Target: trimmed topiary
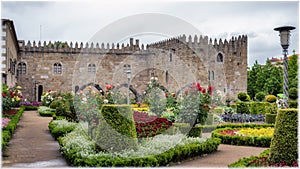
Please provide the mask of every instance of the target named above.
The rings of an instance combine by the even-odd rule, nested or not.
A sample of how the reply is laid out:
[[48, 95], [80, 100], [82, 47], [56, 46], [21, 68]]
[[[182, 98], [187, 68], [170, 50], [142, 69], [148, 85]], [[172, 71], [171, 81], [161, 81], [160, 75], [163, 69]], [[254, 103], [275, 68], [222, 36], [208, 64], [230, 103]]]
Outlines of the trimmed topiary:
[[272, 162], [279, 162], [284, 161], [289, 164], [298, 159], [298, 140], [297, 136], [298, 136], [297, 132], [298, 122], [298, 116], [297, 118], [298, 110], [296, 109], [280, 109], [277, 116], [275, 126], [274, 135], [271, 142], [269, 160]]
[[258, 101], [263, 101], [265, 98], [265, 93], [263, 92], [259, 92], [255, 94], [255, 99]]
[[288, 103], [289, 108], [298, 108], [298, 101], [296, 100], [289, 100]]
[[293, 100], [296, 100], [298, 97], [298, 89], [294, 87], [292, 88], [290, 88], [289, 91], [289, 98]]
[[246, 102], [238, 102], [236, 103], [237, 109], [237, 113], [244, 114], [250, 114], [250, 105]]
[[266, 101], [270, 103], [272, 103], [276, 102], [277, 99], [276, 96], [272, 95], [267, 95], [266, 97]]
[[97, 147], [101, 150], [107, 151], [118, 152], [125, 149], [135, 149], [137, 146], [137, 135], [132, 111], [131, 106], [125, 105], [103, 105], [98, 115], [99, 123], [96, 129], [96, 139]]
[[277, 114], [273, 114], [267, 113], [266, 116], [265, 120], [267, 124], [275, 124]]
[[242, 101], [246, 101], [247, 99], [247, 95], [248, 97], [247, 93], [243, 92], [239, 92], [241, 93], [238, 93], [238, 99]]

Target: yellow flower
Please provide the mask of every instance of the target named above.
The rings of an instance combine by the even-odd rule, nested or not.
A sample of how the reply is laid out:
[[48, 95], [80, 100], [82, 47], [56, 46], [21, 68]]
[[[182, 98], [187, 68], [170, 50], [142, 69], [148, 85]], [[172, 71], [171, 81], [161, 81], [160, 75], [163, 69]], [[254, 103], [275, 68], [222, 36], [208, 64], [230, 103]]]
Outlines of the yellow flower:
[[15, 87], [18, 89], [22, 89], [22, 87], [20, 86]]

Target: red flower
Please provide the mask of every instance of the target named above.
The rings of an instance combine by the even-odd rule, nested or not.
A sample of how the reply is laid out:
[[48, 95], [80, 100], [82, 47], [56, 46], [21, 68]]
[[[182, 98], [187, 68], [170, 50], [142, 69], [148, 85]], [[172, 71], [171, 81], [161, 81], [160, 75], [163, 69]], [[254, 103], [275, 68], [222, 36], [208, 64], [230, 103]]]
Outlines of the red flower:
[[175, 93], [172, 93], [172, 97], [175, 97], [176, 96]]
[[210, 95], [212, 95], [213, 89], [212, 85], [211, 87], [210, 85], [207, 90], [208, 90]]
[[167, 94], [166, 92], [165, 97], [168, 97], [168, 93]]
[[2, 97], [4, 98], [6, 96], [5, 93], [2, 93]]
[[48, 90], [48, 93], [52, 92], [50, 91], [52, 90]]
[[202, 92], [204, 95], [206, 93], [206, 89], [203, 89]]
[[200, 92], [202, 89], [200, 83], [197, 83], [197, 88]]

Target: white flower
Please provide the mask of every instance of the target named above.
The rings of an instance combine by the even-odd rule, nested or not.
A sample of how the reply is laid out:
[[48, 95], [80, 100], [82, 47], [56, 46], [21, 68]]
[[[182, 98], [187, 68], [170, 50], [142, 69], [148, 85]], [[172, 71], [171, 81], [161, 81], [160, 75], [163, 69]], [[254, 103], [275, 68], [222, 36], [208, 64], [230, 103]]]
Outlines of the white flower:
[[153, 79], [156, 81], [159, 79], [156, 77]]
[[107, 104], [109, 101], [106, 99], [103, 100], [104, 104]]

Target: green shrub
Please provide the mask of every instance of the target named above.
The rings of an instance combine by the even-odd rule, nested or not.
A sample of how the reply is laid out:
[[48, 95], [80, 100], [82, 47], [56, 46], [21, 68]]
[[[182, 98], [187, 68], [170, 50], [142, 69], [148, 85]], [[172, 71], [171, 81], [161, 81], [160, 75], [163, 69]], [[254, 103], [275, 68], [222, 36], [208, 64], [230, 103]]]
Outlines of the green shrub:
[[202, 137], [202, 126], [194, 126], [196, 127], [192, 127], [188, 134], [189, 137]]
[[53, 115], [54, 113], [55, 115], [55, 109], [52, 109], [48, 107], [44, 106], [40, 106], [37, 111], [40, 115], [40, 116], [47, 117], [52, 117]]
[[289, 108], [298, 108], [298, 101], [296, 100], [289, 100], [288, 103]]
[[298, 89], [294, 87], [292, 88], [290, 88], [289, 91], [289, 98], [293, 100], [296, 100], [298, 97]]
[[263, 101], [265, 98], [265, 93], [263, 92], [259, 92], [255, 94], [255, 99], [258, 101]]
[[14, 115], [9, 118], [11, 118], [10, 122], [6, 126], [2, 128], [2, 152], [4, 152], [4, 150], [5, 150], [8, 143], [12, 136], [15, 131], [15, 130], [17, 127], [17, 125], [25, 109], [25, 107], [23, 106], [18, 110], [17, 114]]
[[232, 124], [228, 123], [230, 124], [223, 124], [217, 125], [217, 128], [261, 128], [270, 127], [274, 127], [274, 124], [258, 124], [252, 123], [236, 124]]
[[74, 130], [75, 128], [78, 124], [79, 123], [76, 123], [70, 122], [66, 120], [53, 120], [49, 123], [48, 127], [52, 136], [56, 139], [57, 139], [62, 136], [63, 136], [68, 133]]
[[271, 108], [271, 103], [267, 102], [251, 102], [249, 103], [250, 107], [250, 114], [266, 114], [267, 112], [267, 110], [270, 106]]
[[244, 114], [250, 114], [250, 108], [249, 103], [243, 102], [238, 102], [236, 103], [237, 107], [237, 113]]
[[266, 107], [266, 113], [273, 114], [277, 114], [278, 108], [277, 104], [275, 103], [269, 103], [269, 106]]
[[277, 116], [275, 126], [274, 134], [270, 148], [270, 153], [269, 160], [273, 162], [276, 162], [285, 161], [289, 164], [298, 159], [298, 136], [297, 132], [298, 122], [298, 110], [296, 109], [280, 109]]
[[271, 114], [267, 113], [265, 117], [265, 122], [268, 124], [275, 124], [277, 114]]
[[261, 152], [259, 156], [253, 156], [245, 158], [245, 157], [240, 159], [237, 161], [228, 165], [229, 168], [244, 168], [249, 167], [248, 165], [251, 161], [261, 158], [259, 157], [264, 157], [268, 156], [270, 149], [268, 149], [264, 150], [262, 153]]
[[221, 139], [221, 143], [224, 144], [236, 145], [241, 146], [248, 146], [265, 147], [269, 147], [271, 142], [272, 137], [248, 137], [240, 136], [234, 135], [236, 136], [227, 135], [223, 135], [219, 133], [225, 130], [231, 129], [233, 128], [219, 128], [212, 132], [212, 137]]
[[266, 101], [270, 103], [272, 103], [276, 102], [276, 98], [277, 100], [276, 96], [272, 95], [266, 95]]
[[26, 111], [34, 110], [38, 110], [39, 106], [24, 106]]
[[238, 99], [241, 101], [246, 101], [248, 96], [247, 93], [243, 92], [239, 92], [241, 93], [238, 93]]
[[120, 151], [127, 148], [134, 149], [137, 147], [137, 135], [132, 111], [131, 106], [125, 105], [103, 105], [99, 114], [98, 113], [99, 123], [96, 129], [96, 142], [99, 149], [104, 150]]

